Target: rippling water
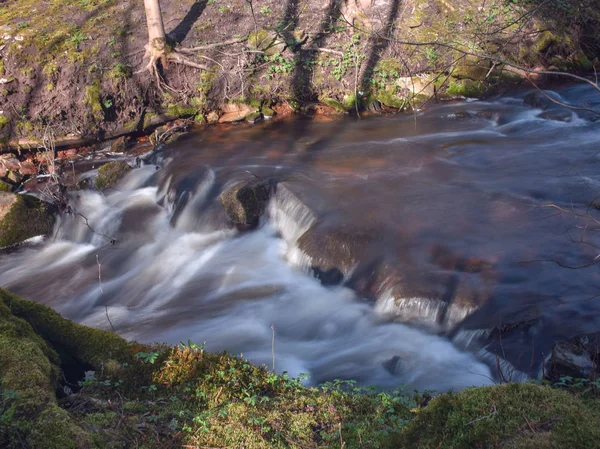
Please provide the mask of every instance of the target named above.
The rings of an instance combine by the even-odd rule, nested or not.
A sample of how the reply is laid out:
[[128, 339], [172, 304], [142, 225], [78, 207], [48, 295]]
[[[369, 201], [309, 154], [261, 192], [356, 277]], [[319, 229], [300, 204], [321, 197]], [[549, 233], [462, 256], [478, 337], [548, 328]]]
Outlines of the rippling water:
[[[92, 326], [110, 329], [107, 314], [119, 335], [143, 341], [205, 341], [209, 350], [226, 349], [271, 367], [274, 334], [275, 370], [309, 374], [313, 383], [341, 377], [386, 387], [407, 383], [417, 388], [449, 389], [491, 383], [495, 367], [494, 345], [488, 338], [493, 327], [527, 318], [534, 323], [523, 332], [505, 337], [501, 355], [524, 375], [535, 376], [554, 339], [599, 330], [597, 299], [589, 299], [600, 292], [596, 266], [571, 271], [558, 265], [584, 265], [597, 256], [595, 209], [588, 206], [600, 192], [600, 125], [588, 117], [552, 107], [547, 112], [523, 104], [523, 94], [492, 100], [439, 105], [415, 115], [327, 122], [293, 118], [250, 126], [205, 128], [148, 157], [145, 167], [133, 171], [116, 189], [104, 194], [92, 191], [73, 192], [72, 205], [81, 215], [63, 217], [57, 225], [55, 238], [0, 255], [0, 285], [26, 297], [48, 304], [68, 317]], [[297, 239], [312, 226], [330, 229], [345, 225], [377, 235], [341, 285], [325, 288], [310, 272], [310, 258], [298, 248]], [[229, 226], [218, 196], [232, 181], [272, 176], [282, 183], [258, 231], [241, 234]], [[600, 102], [590, 89], [578, 85], [558, 92], [564, 101]], [[369, 292], [351, 281], [361, 273], [386, 273]]]

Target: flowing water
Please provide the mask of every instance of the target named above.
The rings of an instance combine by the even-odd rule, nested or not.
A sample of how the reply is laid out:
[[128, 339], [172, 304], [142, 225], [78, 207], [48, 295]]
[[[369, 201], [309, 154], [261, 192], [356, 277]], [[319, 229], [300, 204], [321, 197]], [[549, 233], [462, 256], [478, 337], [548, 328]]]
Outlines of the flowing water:
[[[404, 384], [442, 390], [490, 383], [495, 375], [495, 352], [526, 376], [536, 376], [540, 361], [556, 339], [599, 330], [600, 279], [593, 263], [599, 242], [596, 209], [590, 206], [600, 194], [600, 126], [588, 113], [552, 107], [545, 111], [523, 104], [524, 93], [489, 100], [437, 105], [417, 114], [363, 119], [312, 120], [297, 118], [247, 125], [215, 127], [188, 134], [181, 140], [146, 157], [144, 166], [131, 172], [118, 187], [108, 192], [82, 191], [72, 193], [71, 205], [80, 215], [62, 216], [51, 239], [0, 253], [0, 287], [51, 306], [69, 318], [96, 327], [115, 330], [124, 337], [147, 342], [205, 342], [208, 350], [227, 350], [292, 375], [308, 373], [314, 383], [340, 378], [388, 387]], [[375, 236], [340, 285], [325, 286], [311, 274], [311, 258], [298, 247], [298, 238], [310, 227], [323, 230], [348, 229], [350, 242], [354, 231]], [[229, 225], [218, 195], [234, 182], [256, 177], [277, 179], [279, 187], [258, 230], [240, 233]], [[551, 94], [565, 101], [600, 105], [600, 96], [587, 87], [573, 86]], [[507, 333], [500, 348], [491, 338], [492, 328], [523, 321], [529, 324], [515, 334]], [[364, 279], [376, 273], [375, 287], [364, 288]]]

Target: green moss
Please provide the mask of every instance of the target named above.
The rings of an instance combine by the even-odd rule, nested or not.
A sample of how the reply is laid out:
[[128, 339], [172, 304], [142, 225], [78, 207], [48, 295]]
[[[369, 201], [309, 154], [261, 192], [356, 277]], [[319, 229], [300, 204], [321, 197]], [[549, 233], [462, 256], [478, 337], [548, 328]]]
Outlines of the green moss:
[[48, 210], [47, 205], [36, 198], [28, 195], [15, 195], [7, 193], [0, 193], [0, 203], [8, 204], [8, 211], [4, 217], [0, 218], [0, 247], [4, 247], [16, 244], [34, 236], [51, 234], [54, 222], [54, 218]]
[[255, 123], [261, 120], [262, 119], [262, 115], [261, 112], [253, 112], [246, 115], [245, 120], [250, 123]]
[[405, 107], [407, 103], [406, 99], [400, 97], [396, 94], [395, 90], [390, 89], [388, 90], [380, 90], [375, 93], [375, 99], [385, 106], [397, 109], [401, 109]]
[[335, 99], [327, 97], [323, 97], [325, 98], [320, 98], [320, 102], [330, 107], [339, 112], [344, 112], [344, 113], [348, 111], [348, 108], [341, 102]]
[[101, 90], [99, 81], [95, 81], [91, 86], [86, 86], [84, 98], [83, 103], [88, 106], [94, 118], [98, 120], [104, 120], [104, 114], [101, 99]]
[[146, 129], [153, 125], [153, 121], [159, 116], [154, 112], [146, 112], [144, 116], [144, 121], [143, 128]]
[[204, 97], [208, 96], [214, 85], [215, 79], [216, 81], [217, 74], [216, 70], [204, 70], [200, 75], [200, 80], [197, 86], [198, 92]]
[[0, 192], [12, 192], [12, 185], [4, 181], [0, 180]]
[[275, 39], [271, 32], [265, 29], [260, 29], [253, 32], [248, 35], [248, 44], [252, 49], [259, 50], [265, 50], [270, 47], [273, 43]]
[[185, 117], [194, 116], [199, 111], [193, 106], [182, 104], [167, 104], [167, 114], [171, 117]]
[[557, 38], [552, 32], [548, 31], [543, 31], [545, 32], [540, 33], [534, 43], [533, 48], [534, 52], [540, 53], [546, 51], [553, 43], [557, 42]]
[[382, 58], [378, 63], [376, 67], [381, 71], [389, 73], [402, 73], [403, 67], [401, 61], [397, 59], [393, 58]]
[[1, 114], [0, 115], [0, 129], [4, 127], [10, 123], [10, 120], [5, 115]]
[[[475, 447], [524, 448], [596, 448], [600, 437], [600, 400], [584, 401], [563, 391], [532, 384], [507, 384], [499, 386], [469, 389], [457, 394], [445, 394], [437, 397], [424, 409], [418, 411], [416, 418], [409, 424], [403, 435], [404, 446], [416, 449], [439, 447], [440, 441], [444, 442], [444, 448], [452, 449]], [[537, 441], [534, 445], [530, 445], [533, 441]]]
[[589, 60], [589, 59], [584, 52], [580, 50], [581, 51], [579, 51], [573, 55], [573, 60], [575, 67], [579, 68], [585, 71], [589, 71], [593, 70], [594, 66], [593, 62]]
[[485, 86], [483, 82], [474, 80], [466, 79], [459, 80], [457, 79], [452, 79], [449, 84], [447, 91], [448, 94], [454, 96], [460, 96], [470, 98], [477, 98], [481, 96], [485, 91]]
[[276, 113], [272, 108], [265, 106], [263, 107], [262, 107], [261, 111], [264, 117], [273, 117]]
[[58, 407], [54, 391], [58, 385], [59, 365], [60, 361], [56, 352], [41, 338], [36, 334], [30, 324], [14, 315], [7, 300], [20, 300], [0, 289], [0, 372], [0, 390], [2, 406], [0, 410], [0, 447], [41, 447], [51, 449], [85, 448], [88, 440], [84, 431], [74, 422], [66, 411]]
[[23, 136], [29, 136], [33, 134], [34, 129], [34, 125], [31, 121], [25, 120], [21, 120], [23, 121], [17, 121], [16, 124], [16, 129], [19, 134]]
[[113, 161], [106, 164], [99, 168], [97, 177], [95, 181], [95, 186], [101, 190], [114, 186], [120, 179], [132, 169], [125, 160], [118, 161]]

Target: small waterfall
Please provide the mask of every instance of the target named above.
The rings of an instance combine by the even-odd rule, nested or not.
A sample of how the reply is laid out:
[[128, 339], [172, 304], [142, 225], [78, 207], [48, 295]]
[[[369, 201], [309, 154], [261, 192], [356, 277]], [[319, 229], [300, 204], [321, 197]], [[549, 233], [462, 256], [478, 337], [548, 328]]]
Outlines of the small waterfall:
[[270, 202], [268, 212], [269, 216], [275, 227], [281, 234], [283, 238], [286, 242], [295, 243], [300, 236], [306, 232], [317, 219], [315, 212], [308, 207], [303, 201], [284, 184], [279, 184], [275, 194]]

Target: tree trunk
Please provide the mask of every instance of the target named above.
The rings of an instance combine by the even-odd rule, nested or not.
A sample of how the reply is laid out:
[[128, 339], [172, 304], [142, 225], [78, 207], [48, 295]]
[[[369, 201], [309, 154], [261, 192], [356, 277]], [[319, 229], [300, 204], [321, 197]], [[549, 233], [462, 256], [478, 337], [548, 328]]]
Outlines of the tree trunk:
[[145, 10], [147, 21], [148, 33], [149, 37], [147, 49], [149, 54], [154, 58], [158, 58], [164, 55], [166, 47], [166, 36], [159, 0], [144, 0]]

